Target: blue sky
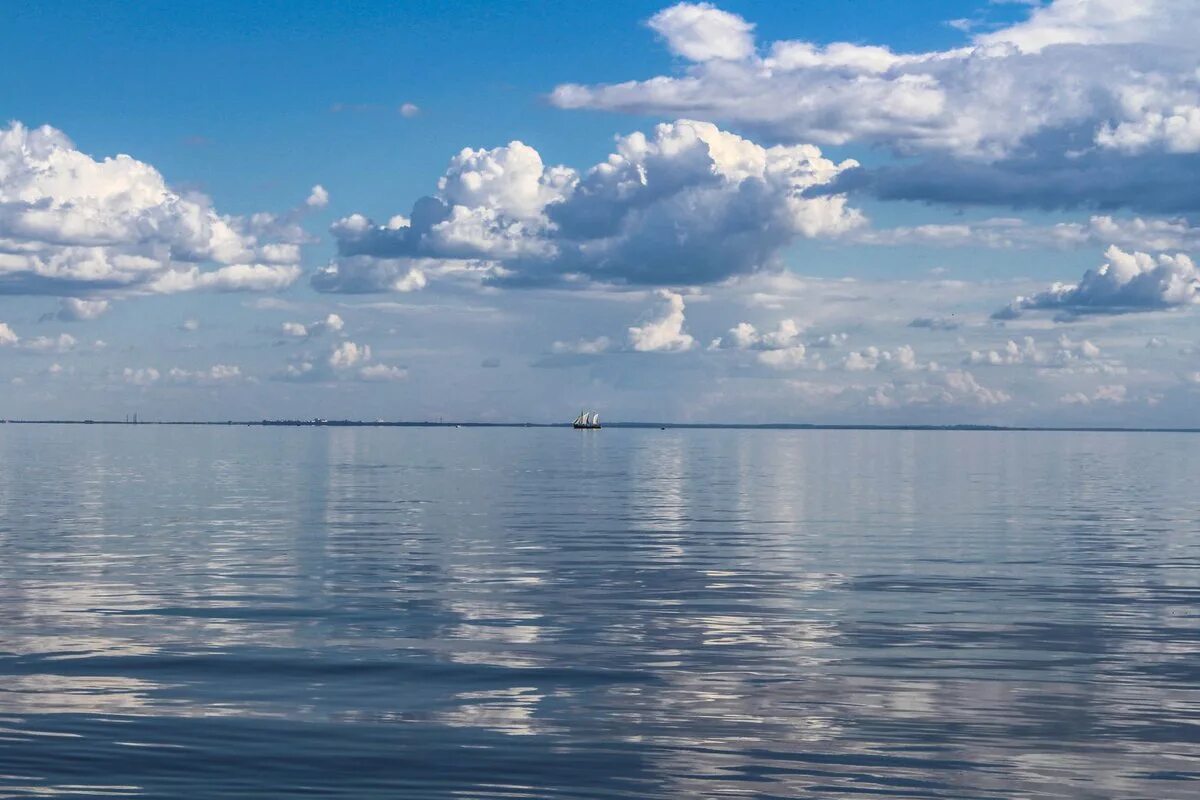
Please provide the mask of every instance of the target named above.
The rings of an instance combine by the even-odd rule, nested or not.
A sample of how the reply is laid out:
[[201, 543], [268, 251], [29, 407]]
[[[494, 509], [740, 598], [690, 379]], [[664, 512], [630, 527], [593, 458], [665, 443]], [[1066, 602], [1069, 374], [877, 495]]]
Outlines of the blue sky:
[[1200, 17], [1195, 0], [1047, 2], [606, 3], [385, 3], [37, 4], [0, 10], [0, 46], [12, 62], [37, 66], [0, 73], [0, 382], [0, 417], [123, 416], [220, 419], [290, 416], [557, 420], [594, 405], [611, 418], [708, 421], [957, 422], [1200, 425], [1193, 401], [1200, 381], [1194, 217], [1200, 202], [1200, 97], [1186, 22]]

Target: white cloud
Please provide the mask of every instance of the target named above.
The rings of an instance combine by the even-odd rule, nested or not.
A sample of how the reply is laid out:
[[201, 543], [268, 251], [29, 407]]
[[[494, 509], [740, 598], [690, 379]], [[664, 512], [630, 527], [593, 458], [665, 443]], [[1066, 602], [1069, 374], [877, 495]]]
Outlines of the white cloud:
[[107, 300], [97, 299], [90, 300], [86, 299], [68, 297], [60, 299], [60, 307], [54, 317], [61, 321], [79, 321], [92, 320], [101, 316], [109, 310], [110, 305]]
[[854, 242], [885, 246], [922, 246], [948, 248], [953, 247], [1008, 249], [1050, 248], [1065, 249], [1111, 245], [1129, 248], [1159, 250], [1200, 248], [1200, 227], [1193, 226], [1184, 218], [1118, 218], [1108, 215], [1094, 215], [1085, 223], [1066, 222], [1043, 226], [1027, 224], [1023, 219], [1009, 217], [989, 219], [974, 223], [928, 224], [881, 229], [861, 229], [853, 235]]
[[71, 334], [63, 333], [56, 337], [48, 336], [40, 336], [29, 339], [25, 339], [20, 342], [20, 347], [25, 350], [33, 352], [68, 352], [76, 348], [78, 342]]
[[903, 371], [922, 370], [937, 371], [940, 367], [934, 362], [923, 364], [919, 363], [914, 348], [908, 345], [901, 345], [889, 350], [872, 346], [859, 351], [854, 351], [848, 354], [843, 361], [842, 366], [847, 371], [871, 371], [891, 369]]
[[1012, 400], [1012, 396], [1003, 390], [990, 388], [980, 384], [971, 373], [964, 371], [949, 371], [936, 375], [933, 379], [915, 382], [893, 382], [876, 387], [867, 399], [867, 405], [885, 409], [916, 406], [992, 406], [1005, 404]]
[[1011, 304], [994, 315], [997, 319], [1012, 319], [1029, 310], [1054, 310], [1066, 317], [1088, 314], [1114, 314], [1160, 310], [1191, 305], [1200, 302], [1200, 275], [1193, 261], [1185, 254], [1161, 254], [1156, 256], [1141, 252], [1126, 252], [1112, 245], [1105, 253], [1108, 261], [1099, 268], [1087, 271], [1077, 284], [1055, 283], [1047, 290], [1028, 297], [1018, 297]]
[[[750, 322], [742, 322], [730, 329], [725, 336], [712, 342], [709, 349], [757, 350], [756, 358], [761, 364], [778, 369], [790, 369], [806, 365], [808, 361], [806, 346], [801, 339], [803, 327], [792, 318], [782, 319], [775, 330], [761, 332]], [[833, 338], [822, 337], [821, 343], [813, 346], [829, 347], [840, 341], [834, 333]]]
[[685, 305], [682, 295], [664, 289], [656, 292], [657, 296], [664, 301], [658, 317], [647, 322], [640, 326], [633, 326], [628, 329], [628, 339], [633, 350], [641, 352], [679, 352], [691, 349], [695, 343], [694, 338], [683, 331]]
[[[827, 183], [857, 162], [833, 163], [810, 145], [764, 147], [703, 122], [681, 120], [656, 126], [652, 135], [637, 133], [618, 138], [614, 154], [582, 174], [566, 167], [546, 167], [536, 149], [517, 141], [491, 150], [464, 150], [454, 157], [438, 185], [438, 195], [418, 200], [409, 217], [396, 217], [380, 225], [357, 213], [336, 222], [331, 229], [338, 242], [339, 257], [312, 278], [317, 290], [348, 292], [409, 290], [423, 286], [428, 275], [520, 284], [559, 282], [582, 276], [596, 282], [694, 286], [773, 266], [779, 249], [797, 237], [839, 236], [864, 222], [861, 213], [848, 207], [843, 196], [804, 197], [805, 189]], [[445, 266], [449, 261], [467, 264], [457, 274]], [[441, 265], [437, 275], [428, 266]]]
[[179, 326], [180, 330], [187, 332], [194, 332], [200, 329], [200, 321], [194, 318], [187, 318]]
[[407, 370], [398, 367], [381, 364], [372, 364], [359, 369], [358, 374], [360, 380], [371, 382], [391, 382], [405, 379], [408, 375]]
[[335, 370], [348, 369], [371, 359], [371, 348], [366, 345], [359, 345], [350, 341], [345, 341], [335, 346], [328, 359], [329, 366]]
[[284, 322], [281, 327], [281, 333], [286, 336], [297, 338], [308, 338], [322, 335], [331, 332], [340, 332], [344, 327], [344, 321], [340, 316], [334, 313], [330, 313], [323, 319], [306, 325], [301, 323], [291, 322]]
[[[181, 291], [194, 289], [257, 290], [281, 288], [298, 278], [298, 247], [289, 238], [300, 234], [293, 228], [274, 230], [267, 223], [268, 215], [243, 218], [219, 215], [202, 194], [174, 192], [155, 168], [124, 154], [98, 161], [79, 151], [63, 133], [48, 126], [32, 129], [15, 122], [0, 130], [0, 292], [45, 294], [90, 293], [126, 290]], [[271, 280], [261, 280], [265, 270], [270, 272]], [[207, 270], [212, 263], [219, 267], [215, 273]]]
[[161, 377], [160, 373], [157, 369], [151, 368], [137, 368], [137, 369], [126, 367], [123, 370], [121, 375], [125, 383], [142, 387], [151, 385], [159, 381]]
[[310, 208], [325, 208], [329, 202], [329, 192], [322, 186], [319, 184], [313, 186], [304, 204]]
[[1101, 360], [1101, 349], [1088, 339], [1074, 341], [1062, 334], [1053, 347], [1039, 346], [1033, 337], [1025, 336], [1020, 344], [1011, 339], [999, 350], [971, 351], [964, 360], [964, 364], [976, 366], [1035, 366], [1050, 369], [1067, 369], [1085, 372], [1115, 372], [1121, 369], [1118, 362]]
[[405, 102], [400, 106], [398, 110], [401, 115], [406, 118], [412, 118], [418, 116], [421, 112], [421, 108], [416, 104], [409, 102]]
[[1126, 386], [1118, 384], [1112, 385], [1100, 385], [1091, 395], [1081, 392], [1071, 393], [1061, 396], [1058, 402], [1069, 405], [1085, 405], [1101, 404], [1120, 405], [1127, 401], [1128, 390]]
[[608, 351], [613, 344], [607, 336], [601, 336], [593, 339], [584, 339], [573, 341], [556, 341], [552, 344], [551, 351], [556, 354], [594, 355]]
[[659, 12], [649, 20], [649, 26], [664, 38], [671, 52], [689, 60], [699, 62], [717, 59], [734, 60], [744, 59], [753, 54], [754, 46], [752, 32], [753, 26], [738, 16], [718, 9], [709, 3], [680, 3]]
[[882, 143], [903, 152], [938, 151], [979, 158], [1004, 158], [1046, 131], [1083, 130], [1099, 147], [1158, 146], [1195, 153], [1200, 147], [1200, 126], [1195, 93], [1200, 84], [1186, 32], [1200, 24], [1200, 7], [1192, 0], [1056, 0], [1033, 11], [1027, 21], [980, 36], [963, 47], [916, 54], [896, 53], [885, 47], [836, 42], [823, 46], [804, 41], [778, 41], [765, 45], [758, 56], [746, 20], [706, 5], [680, 4], [652, 18], [672, 51], [693, 61], [683, 75], [595, 86], [568, 84], [557, 87], [550, 98], [560, 107], [601, 109], [649, 115], [692, 114], [765, 132], [772, 137], [835, 144], [857, 141]]
[[207, 369], [197, 370], [187, 370], [177, 367], [170, 369], [167, 373], [167, 379], [173, 383], [205, 385], [219, 384], [236, 382], [243, 378], [240, 367], [235, 365], [216, 364]]
[[287, 265], [241, 264], [225, 266], [211, 271], [202, 271], [197, 266], [184, 270], [169, 270], [146, 285], [147, 290], [155, 293], [172, 294], [200, 289], [222, 292], [257, 291], [274, 291], [285, 288], [293, 283], [301, 273], [299, 266]]
[[11, 345], [15, 344], [19, 342], [19, 337], [8, 324], [0, 322], [0, 346]]

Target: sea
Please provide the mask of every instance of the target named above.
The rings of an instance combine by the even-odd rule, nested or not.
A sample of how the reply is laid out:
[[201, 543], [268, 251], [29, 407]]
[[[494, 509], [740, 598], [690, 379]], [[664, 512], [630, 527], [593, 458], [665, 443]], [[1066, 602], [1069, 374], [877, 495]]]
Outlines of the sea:
[[1197, 798], [1200, 787], [1200, 435], [1160, 433], [1080, 432], [296, 427], [0, 424], [0, 797], [163, 798]]

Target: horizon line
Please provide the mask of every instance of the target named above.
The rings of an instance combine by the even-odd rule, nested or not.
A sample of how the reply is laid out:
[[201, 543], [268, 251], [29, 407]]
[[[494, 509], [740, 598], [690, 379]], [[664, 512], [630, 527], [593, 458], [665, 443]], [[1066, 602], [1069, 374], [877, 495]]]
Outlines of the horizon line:
[[[975, 424], [971, 423], [931, 424], [807, 423], [768, 422], [764, 423], [674, 422], [620, 421], [606, 423], [600, 428], [638, 429], [822, 430], [1004, 432], [1059, 432], [1200, 433], [1199, 427], [1058, 426]], [[46, 419], [0, 419], [0, 424], [48, 425], [173, 426], [306, 427], [377, 427], [572, 428], [572, 422], [546, 422], [426, 421], [326, 419], [194, 420]]]

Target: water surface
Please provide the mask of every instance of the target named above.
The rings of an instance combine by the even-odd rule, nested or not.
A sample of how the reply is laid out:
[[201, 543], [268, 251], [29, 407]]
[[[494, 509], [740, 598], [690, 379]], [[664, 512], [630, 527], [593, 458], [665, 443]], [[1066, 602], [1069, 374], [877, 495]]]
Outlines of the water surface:
[[1200, 498], [1200, 437], [1170, 434], [856, 431], [88, 427], [0, 425], [0, 797], [593, 797], [1192, 798], [1200, 793]]

